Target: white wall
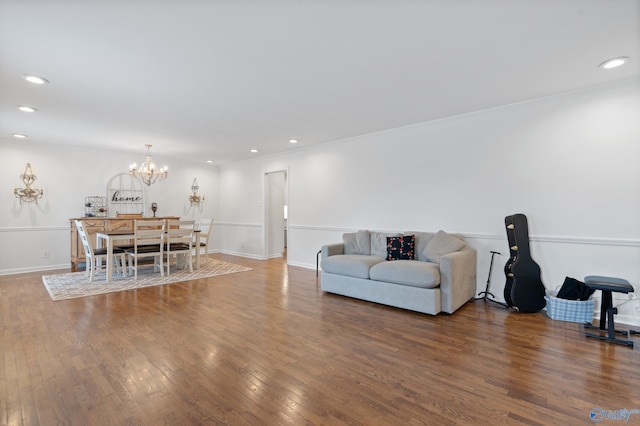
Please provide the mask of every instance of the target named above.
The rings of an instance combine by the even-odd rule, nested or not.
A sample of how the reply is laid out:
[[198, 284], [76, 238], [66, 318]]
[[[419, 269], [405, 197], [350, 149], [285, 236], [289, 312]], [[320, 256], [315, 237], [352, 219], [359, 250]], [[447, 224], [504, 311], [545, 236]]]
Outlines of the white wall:
[[[490, 289], [501, 298], [504, 281], [502, 270], [508, 253], [503, 220], [508, 214], [525, 213], [529, 220], [533, 256], [541, 266], [544, 284], [551, 290], [560, 285], [566, 275], [580, 279], [590, 273], [628, 278], [640, 291], [640, 79], [612, 85], [363, 136], [273, 156], [221, 166], [183, 164], [154, 153], [154, 160], [171, 168], [168, 180], [150, 186], [146, 204], [157, 201], [160, 215], [215, 217], [213, 249], [249, 257], [264, 258], [265, 173], [289, 169], [288, 263], [315, 269], [316, 253], [323, 244], [340, 241], [343, 232], [359, 229], [394, 231], [442, 229], [463, 234], [478, 251], [478, 291], [485, 289], [491, 249], [498, 252]], [[83, 215], [84, 196], [105, 194], [108, 177], [127, 170], [129, 163], [143, 160], [144, 152], [134, 157], [127, 154], [0, 139], [0, 254], [0, 275], [69, 266], [69, 218]], [[34, 185], [46, 189], [40, 204], [20, 204], [12, 193], [27, 162], [31, 162], [38, 179]], [[203, 212], [189, 211], [187, 197], [194, 176], [206, 198]], [[621, 306], [620, 321], [640, 324], [636, 301]], [[50, 259], [41, 259], [42, 250], [50, 250]]]
[[[532, 254], [541, 267], [544, 284], [551, 290], [562, 284], [565, 275], [581, 279], [590, 273], [628, 278], [640, 291], [640, 80], [636, 79], [609, 86], [567, 94], [349, 139], [276, 156], [221, 166], [221, 224], [223, 236], [223, 249], [231, 253], [263, 258], [263, 230], [264, 172], [289, 168], [288, 263], [315, 269], [316, 253], [323, 244], [340, 241], [342, 232], [359, 229], [398, 231], [414, 230], [435, 231], [442, 229], [463, 234], [478, 251], [478, 292], [485, 287], [491, 250], [498, 251], [490, 288], [501, 300], [504, 283], [503, 267], [507, 260], [508, 250], [504, 228], [504, 217], [514, 213], [525, 213], [529, 220]], [[640, 322], [635, 301], [621, 307], [620, 318], [629, 322]]]
[[[5, 274], [70, 267], [70, 241], [69, 218], [84, 216], [84, 197], [92, 195], [106, 196], [108, 179], [114, 175], [127, 171], [130, 163], [143, 161], [145, 154], [144, 147], [135, 157], [129, 154], [64, 146], [53, 146], [28, 140], [16, 141], [4, 139], [0, 141], [0, 180], [2, 187], [0, 194], [0, 274]], [[157, 164], [169, 166], [169, 176], [165, 181], [156, 183], [146, 189], [146, 215], [151, 217], [150, 204], [155, 201], [159, 207], [157, 215], [162, 216], [174, 215], [188, 218], [215, 217], [218, 211], [219, 171], [217, 166], [182, 163], [151, 153]], [[33, 172], [38, 178], [33, 186], [44, 189], [44, 197], [37, 203], [21, 203], [13, 194], [13, 187], [24, 185], [19, 177], [23, 172], [27, 161], [32, 164]], [[204, 195], [206, 199], [202, 209], [191, 207], [188, 198], [192, 181], [197, 177], [200, 188], [199, 194]], [[42, 255], [45, 250], [51, 255], [45, 259]], [[217, 247], [215, 239], [212, 246]]]

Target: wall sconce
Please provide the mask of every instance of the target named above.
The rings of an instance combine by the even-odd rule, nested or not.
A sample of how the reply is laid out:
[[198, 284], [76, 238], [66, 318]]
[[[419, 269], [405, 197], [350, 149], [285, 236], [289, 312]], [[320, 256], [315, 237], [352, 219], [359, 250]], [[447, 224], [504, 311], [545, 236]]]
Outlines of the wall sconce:
[[31, 188], [31, 184], [38, 178], [33, 174], [31, 167], [31, 163], [27, 163], [24, 174], [20, 175], [20, 179], [24, 182], [25, 188], [14, 188], [14, 195], [20, 199], [21, 204], [24, 202], [36, 202], [36, 205], [38, 199], [42, 198], [44, 191], [43, 189], [35, 189]]
[[197, 181], [197, 178], [194, 178], [191, 188], [192, 193], [188, 198], [192, 206], [197, 205], [195, 206], [199, 205], [204, 202], [204, 196], [201, 196], [197, 195], [199, 188]]

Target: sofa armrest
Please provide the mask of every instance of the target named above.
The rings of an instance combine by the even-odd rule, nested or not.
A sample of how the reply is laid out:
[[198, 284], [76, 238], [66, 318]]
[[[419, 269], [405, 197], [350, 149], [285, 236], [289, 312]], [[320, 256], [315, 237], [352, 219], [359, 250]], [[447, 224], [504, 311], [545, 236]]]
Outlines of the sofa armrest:
[[321, 258], [324, 259], [330, 256], [344, 254], [344, 244], [342, 243], [337, 243], [333, 244], [330, 244], [322, 246], [321, 251]]
[[440, 286], [441, 290], [441, 310], [451, 314], [476, 295], [476, 250], [466, 245], [462, 250], [442, 256], [440, 266], [441, 282]]

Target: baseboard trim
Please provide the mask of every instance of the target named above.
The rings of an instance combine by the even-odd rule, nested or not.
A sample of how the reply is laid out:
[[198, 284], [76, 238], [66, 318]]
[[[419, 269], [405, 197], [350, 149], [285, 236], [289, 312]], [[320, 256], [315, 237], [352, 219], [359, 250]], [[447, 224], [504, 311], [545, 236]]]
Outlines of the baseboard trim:
[[251, 254], [226, 250], [219, 250], [218, 252], [222, 254], [232, 255], [235, 256], [253, 259], [258, 260], [265, 260], [262, 256]]
[[311, 264], [299, 262], [293, 262], [287, 261], [287, 265], [292, 266], [315, 270], [316, 266], [315, 264]]
[[69, 262], [64, 264], [56, 265], [49, 265], [30, 267], [11, 269], [0, 270], [0, 275], [12, 275], [28, 273], [37, 272], [49, 271], [60, 270], [70, 270], [70, 266]]

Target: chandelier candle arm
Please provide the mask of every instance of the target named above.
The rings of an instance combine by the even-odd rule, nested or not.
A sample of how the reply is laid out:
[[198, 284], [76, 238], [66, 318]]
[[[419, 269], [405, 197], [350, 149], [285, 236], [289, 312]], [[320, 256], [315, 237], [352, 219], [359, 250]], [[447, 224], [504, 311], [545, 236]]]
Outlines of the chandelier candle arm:
[[153, 163], [149, 152], [152, 145], [150, 144], [146, 144], [147, 149], [147, 153], [145, 161], [138, 170], [135, 162], [129, 168], [129, 173], [134, 177], [140, 178], [142, 182], [149, 186], [157, 181], [162, 181], [168, 176], [168, 170], [167, 166], [159, 168]]

